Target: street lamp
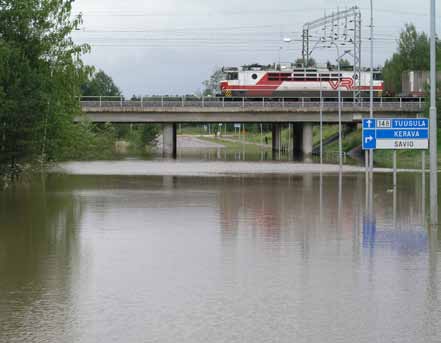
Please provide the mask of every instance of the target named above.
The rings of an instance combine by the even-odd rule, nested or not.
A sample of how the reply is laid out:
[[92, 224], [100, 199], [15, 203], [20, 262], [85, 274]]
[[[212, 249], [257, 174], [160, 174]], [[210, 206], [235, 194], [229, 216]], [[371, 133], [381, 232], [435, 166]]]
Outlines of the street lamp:
[[438, 224], [438, 178], [437, 174], [438, 170], [437, 153], [437, 119], [436, 96], [436, 54], [436, 7], [435, 0], [431, 0], [430, 41], [430, 120], [430, 210], [430, 224], [434, 226]]

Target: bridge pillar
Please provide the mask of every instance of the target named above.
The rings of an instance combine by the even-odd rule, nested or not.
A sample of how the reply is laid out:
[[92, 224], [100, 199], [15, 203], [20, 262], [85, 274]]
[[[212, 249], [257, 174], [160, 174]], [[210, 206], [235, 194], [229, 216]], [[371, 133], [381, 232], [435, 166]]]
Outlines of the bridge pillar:
[[162, 147], [163, 157], [170, 158], [176, 158], [177, 148], [176, 123], [172, 123], [174, 124], [163, 124], [162, 129], [163, 149]]
[[309, 159], [312, 155], [313, 147], [313, 124], [311, 123], [304, 123], [303, 128], [302, 149], [302, 153], [304, 157]]
[[293, 123], [293, 158], [296, 160], [305, 158], [305, 159], [309, 160], [312, 155], [313, 147], [313, 123]]
[[275, 124], [272, 124], [272, 149], [273, 153], [275, 152], [279, 152], [279, 147], [281, 147], [281, 141], [282, 125], [277, 123], [273, 123]]
[[293, 141], [292, 139], [293, 145], [292, 149], [293, 153], [293, 157], [295, 161], [302, 158], [303, 154], [302, 155], [303, 137], [303, 123], [293, 123]]

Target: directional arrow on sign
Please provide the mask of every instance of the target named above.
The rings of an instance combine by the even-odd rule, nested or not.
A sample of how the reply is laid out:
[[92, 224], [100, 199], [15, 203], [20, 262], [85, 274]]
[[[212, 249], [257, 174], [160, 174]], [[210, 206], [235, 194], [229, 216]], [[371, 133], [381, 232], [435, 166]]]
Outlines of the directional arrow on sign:
[[[369, 119], [368, 121], [367, 119], [368, 128], [371, 128], [373, 121]], [[371, 140], [374, 138], [370, 137], [373, 138]]]
[[365, 142], [366, 144], [373, 141], [374, 138], [371, 136], [367, 136], [369, 137], [365, 137]]
[[[371, 149], [375, 149], [376, 147], [376, 136], [375, 129], [373, 128], [369, 129], [365, 128], [367, 129], [363, 129], [363, 149], [366, 150]], [[371, 125], [375, 128], [375, 121], [371, 121]], [[365, 121], [364, 125], [368, 125], [367, 121]]]

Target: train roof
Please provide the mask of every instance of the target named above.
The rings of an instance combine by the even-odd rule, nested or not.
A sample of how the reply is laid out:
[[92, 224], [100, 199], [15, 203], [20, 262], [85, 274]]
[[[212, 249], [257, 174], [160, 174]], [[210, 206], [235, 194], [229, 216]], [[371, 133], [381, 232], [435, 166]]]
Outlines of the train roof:
[[[245, 65], [240, 68], [236, 67], [225, 67], [221, 69], [225, 73], [236, 73], [242, 71], [259, 71], [282, 72], [298, 72], [323, 73], [339, 71], [336, 65], [328, 65], [313, 67], [309, 67], [307, 68], [298, 66], [293, 64], [289, 65], [285, 64], [284, 65], [280, 64], [265, 65], [255, 64]], [[354, 66], [346, 66], [341, 68], [341, 71], [352, 71]], [[368, 68], [362, 68], [362, 72], [368, 72], [371, 70]], [[374, 73], [381, 73], [381, 69], [374, 69]]]

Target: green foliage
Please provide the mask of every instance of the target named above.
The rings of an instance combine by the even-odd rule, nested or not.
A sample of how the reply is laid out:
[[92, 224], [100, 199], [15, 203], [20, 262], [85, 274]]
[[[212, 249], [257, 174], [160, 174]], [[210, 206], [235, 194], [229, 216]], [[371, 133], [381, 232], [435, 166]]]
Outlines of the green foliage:
[[73, 17], [71, 12], [73, 0], [1, 0], [0, 5], [0, 125], [1, 129], [0, 144], [0, 164], [7, 164], [13, 171], [20, 162], [38, 158], [42, 160], [55, 159], [57, 149], [66, 142], [64, 138], [71, 128], [72, 117], [79, 113], [78, 100], [80, 85], [87, 76], [87, 71], [79, 57], [89, 50], [88, 46], [74, 44], [70, 35], [81, 23], [81, 17]]
[[141, 125], [141, 139], [143, 144], [146, 145], [151, 145], [153, 142], [158, 136], [160, 131], [160, 127], [157, 125], [151, 125], [145, 124], [147, 125]]
[[91, 74], [87, 81], [81, 85], [81, 94], [84, 96], [121, 96], [122, 94], [119, 88], [115, 84], [112, 78], [105, 73], [105, 72], [101, 70], [97, 72], [92, 74]]
[[[308, 64], [304, 67], [316, 67], [317, 65], [317, 64], [314, 58], [310, 57], [308, 61]], [[297, 66], [302, 66], [304, 65], [304, 61], [303, 58], [299, 58], [293, 63]]]
[[[402, 78], [402, 72], [410, 70], [429, 70], [430, 64], [430, 45], [428, 36], [423, 32], [421, 33], [417, 32], [415, 26], [412, 24], [407, 24], [404, 29], [400, 34], [398, 51], [389, 59], [385, 63], [383, 70], [383, 74], [385, 83], [385, 87], [387, 91], [393, 94], [399, 94], [402, 90], [401, 82]], [[438, 41], [437, 46], [437, 53], [441, 54], [441, 45]], [[441, 69], [441, 61], [438, 61], [437, 69]]]
[[352, 67], [352, 63], [349, 60], [345, 59], [341, 59], [340, 62], [340, 68], [343, 69], [347, 68]]
[[203, 94], [205, 96], [214, 96], [219, 93], [220, 93], [220, 81], [222, 81], [225, 77], [225, 75], [222, 69], [216, 69], [210, 77], [209, 79], [203, 82], [204, 89]]
[[95, 125], [86, 121], [82, 122], [77, 124], [73, 124], [64, 137], [64, 144], [58, 145], [56, 150], [57, 160], [81, 160], [104, 159], [110, 159], [114, 158], [114, 144], [117, 138], [115, 129], [111, 124]]

